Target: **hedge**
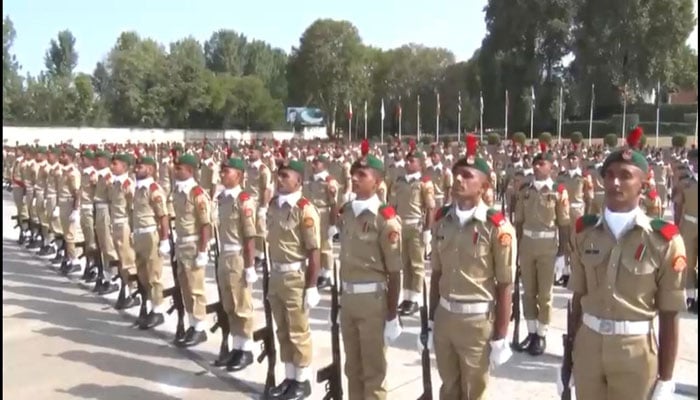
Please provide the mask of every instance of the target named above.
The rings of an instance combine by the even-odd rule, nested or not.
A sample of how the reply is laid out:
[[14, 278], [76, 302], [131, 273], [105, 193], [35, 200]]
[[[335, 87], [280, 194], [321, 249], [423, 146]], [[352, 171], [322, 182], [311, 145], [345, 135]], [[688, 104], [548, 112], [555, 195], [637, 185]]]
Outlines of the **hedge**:
[[[660, 107], [660, 116], [662, 121], [675, 122], [684, 122], [684, 114], [693, 113], [697, 112], [697, 103], [692, 104], [662, 104]], [[631, 104], [627, 106], [627, 114], [638, 114], [641, 121], [656, 121], [656, 104]], [[606, 106], [596, 107], [594, 111], [595, 118], [600, 119], [610, 118], [614, 114], [622, 114], [622, 105], [615, 106]]]
[[[667, 122], [663, 122], [659, 124], [659, 131], [660, 135], [667, 136], [678, 133], [682, 133], [688, 135], [694, 134], [695, 125], [694, 121], [692, 124], [686, 123]], [[654, 136], [656, 131], [656, 122], [643, 122], [638, 125], [644, 130], [644, 132], [650, 136]]]
[[610, 117], [610, 123], [614, 129], [610, 132], [617, 132], [624, 131], [625, 133], [637, 126], [640, 122], [640, 118], [638, 114], [632, 114], [628, 113], [625, 117], [625, 129], [622, 129], [622, 123], [623, 119], [622, 114], [616, 114]]

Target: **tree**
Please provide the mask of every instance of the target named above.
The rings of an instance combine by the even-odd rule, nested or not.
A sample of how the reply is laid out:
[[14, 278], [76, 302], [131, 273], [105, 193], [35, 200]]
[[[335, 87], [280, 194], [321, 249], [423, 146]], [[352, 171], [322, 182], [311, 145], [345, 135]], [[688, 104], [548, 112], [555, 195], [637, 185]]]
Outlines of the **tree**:
[[58, 33], [57, 40], [51, 40], [49, 47], [45, 55], [45, 65], [49, 74], [53, 77], [57, 78], [70, 79], [77, 64], [78, 60], [78, 54], [75, 48], [76, 39], [69, 30], [65, 30]]
[[207, 68], [215, 72], [231, 74], [235, 76], [239, 76], [243, 74], [246, 60], [245, 53], [245, 48], [247, 41], [246, 37], [231, 30], [219, 30], [213, 34], [209, 40], [205, 43], [204, 48]]
[[192, 113], [201, 113], [207, 105], [208, 101], [206, 97], [206, 83], [204, 76], [206, 69], [206, 62], [204, 52], [201, 45], [194, 38], [190, 37], [170, 45], [170, 53], [167, 57], [167, 73], [168, 77], [166, 87], [166, 109], [167, 127], [192, 127], [190, 118]]
[[13, 121], [17, 119], [19, 110], [17, 110], [18, 105], [14, 105], [13, 102], [18, 101], [22, 90], [22, 79], [19, 74], [19, 65], [14, 54], [12, 53], [12, 49], [16, 35], [13, 23], [9, 17], [5, 17], [3, 21], [3, 122], [8, 121]]

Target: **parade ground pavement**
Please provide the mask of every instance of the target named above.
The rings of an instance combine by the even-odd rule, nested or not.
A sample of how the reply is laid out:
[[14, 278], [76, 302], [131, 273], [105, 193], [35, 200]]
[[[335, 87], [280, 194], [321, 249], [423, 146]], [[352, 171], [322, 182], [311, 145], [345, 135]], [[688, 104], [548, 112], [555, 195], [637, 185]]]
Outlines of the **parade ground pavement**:
[[[16, 242], [18, 234], [11, 217], [16, 211], [8, 193], [3, 194], [3, 399], [36, 400], [92, 399], [103, 400], [145, 399], [152, 400], [184, 400], [259, 399], [266, 373], [266, 362], [254, 364], [244, 371], [231, 374], [210, 364], [217, 356], [221, 336], [218, 330], [215, 334], [208, 333], [208, 341], [193, 348], [181, 349], [170, 344], [175, 331], [176, 313], [166, 316], [166, 323], [151, 331], [141, 331], [133, 326], [139, 307], [121, 311], [112, 309], [117, 293], [101, 297], [90, 292], [92, 286], [78, 281], [79, 275], [63, 277], [48, 263], [18, 246]], [[558, 399], [554, 378], [563, 358], [562, 335], [566, 327], [566, 305], [571, 293], [557, 286], [554, 295], [553, 321], [547, 336], [547, 352], [538, 358], [516, 353], [507, 363], [492, 371], [487, 398], [493, 400]], [[389, 399], [405, 400], [418, 398], [423, 392], [420, 357], [417, 344], [421, 321], [417, 315], [403, 319], [404, 333], [387, 350], [388, 367], [387, 386]], [[675, 371], [676, 399], [698, 399], [698, 324], [696, 315], [681, 313], [680, 318], [680, 346]], [[324, 289], [320, 305], [309, 312], [314, 351], [313, 372], [331, 363], [331, 342], [329, 318], [330, 292]], [[256, 330], [264, 324], [260, 279], [254, 286], [255, 324]], [[212, 262], [207, 268], [207, 299], [211, 303], [218, 299], [214, 275], [214, 266]], [[433, 396], [438, 399], [440, 382], [433, 355], [432, 360]], [[166, 260], [163, 271], [164, 287], [172, 286], [171, 267]], [[323, 385], [314, 382], [312, 399], [322, 399], [324, 392]], [[284, 366], [278, 360], [276, 371], [277, 383], [284, 377]], [[520, 334], [523, 339], [526, 334], [523, 320]], [[209, 314], [209, 324], [213, 326], [214, 316]], [[256, 345], [255, 357], [260, 353]]]

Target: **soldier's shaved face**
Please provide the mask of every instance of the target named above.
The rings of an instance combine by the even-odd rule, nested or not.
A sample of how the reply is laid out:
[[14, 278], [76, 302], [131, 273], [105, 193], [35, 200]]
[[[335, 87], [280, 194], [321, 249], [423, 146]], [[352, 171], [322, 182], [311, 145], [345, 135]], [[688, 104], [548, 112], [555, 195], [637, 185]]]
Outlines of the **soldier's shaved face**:
[[179, 181], [183, 181], [187, 180], [193, 176], [193, 174], [192, 167], [188, 165], [182, 164], [176, 164], [174, 170], [175, 179]]
[[418, 172], [421, 170], [420, 160], [416, 157], [407, 157], [405, 167], [407, 174], [410, 174]]
[[371, 197], [375, 192], [379, 183], [379, 173], [372, 169], [368, 168], [357, 168], [352, 171], [351, 183], [352, 181], [352, 191], [356, 194], [358, 199], [362, 200]]
[[284, 168], [277, 173], [278, 191], [283, 194], [288, 194], [296, 192], [299, 188], [301, 184], [301, 176], [295, 171], [290, 169]]
[[645, 179], [645, 173], [640, 169], [635, 166], [628, 163], [619, 162], [615, 162], [606, 167], [603, 177], [603, 184], [605, 191], [605, 203], [607, 208], [614, 212], [625, 212], [630, 211], [638, 206]]
[[465, 166], [460, 166], [453, 169], [454, 181], [452, 188], [452, 192], [453, 196], [458, 203], [462, 203], [467, 202], [475, 205], [478, 200], [482, 195], [487, 184], [487, 177], [480, 170]]
[[240, 184], [242, 172], [234, 168], [228, 167], [226, 166], [221, 169], [220, 174], [222, 184], [226, 189], [232, 188], [239, 184]]
[[151, 170], [152, 166], [145, 164], [138, 164], [135, 166], [135, 170], [134, 172], [137, 180], [140, 180], [145, 179], [152, 175], [152, 171]]
[[127, 167], [125, 163], [121, 161], [114, 159], [116, 160], [112, 160], [110, 167], [112, 174], [117, 175], [121, 175], [127, 172]]
[[548, 161], [544, 160], [539, 160], [533, 164], [533, 170], [536, 180], [545, 180], [551, 176], [551, 171], [552, 163]]

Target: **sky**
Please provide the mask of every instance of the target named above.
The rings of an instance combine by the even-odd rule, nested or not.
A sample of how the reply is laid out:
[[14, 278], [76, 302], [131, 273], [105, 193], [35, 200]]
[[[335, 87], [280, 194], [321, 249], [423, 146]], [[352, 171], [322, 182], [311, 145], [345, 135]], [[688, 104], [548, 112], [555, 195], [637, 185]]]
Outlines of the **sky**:
[[[44, 54], [51, 40], [63, 29], [69, 29], [76, 38], [76, 45], [79, 56], [77, 72], [91, 73], [97, 62], [101, 61], [113, 46], [121, 32], [132, 30], [166, 45], [177, 40], [191, 35], [203, 44], [218, 29], [233, 29], [255, 39], [263, 40], [288, 52], [294, 46], [298, 46], [300, 34], [317, 18], [345, 19], [351, 21], [358, 29], [364, 43], [384, 49], [395, 48], [407, 43], [417, 43], [432, 47], [442, 47], [451, 50], [459, 61], [467, 61], [480, 46], [486, 31], [483, 10], [488, 0], [432, 0], [420, 8], [406, 6], [407, 2], [400, 0], [305, 0], [297, 2], [283, 2], [276, 0], [120, 0], [66, 0], [60, 1], [38, 0], [10, 0], [3, 3], [3, 15], [11, 17], [17, 34], [13, 50], [22, 68], [22, 73], [28, 72], [34, 75], [44, 69]], [[697, 50], [697, 25], [688, 42]], [[697, 16], [697, 0], [695, 0], [695, 11]]]

